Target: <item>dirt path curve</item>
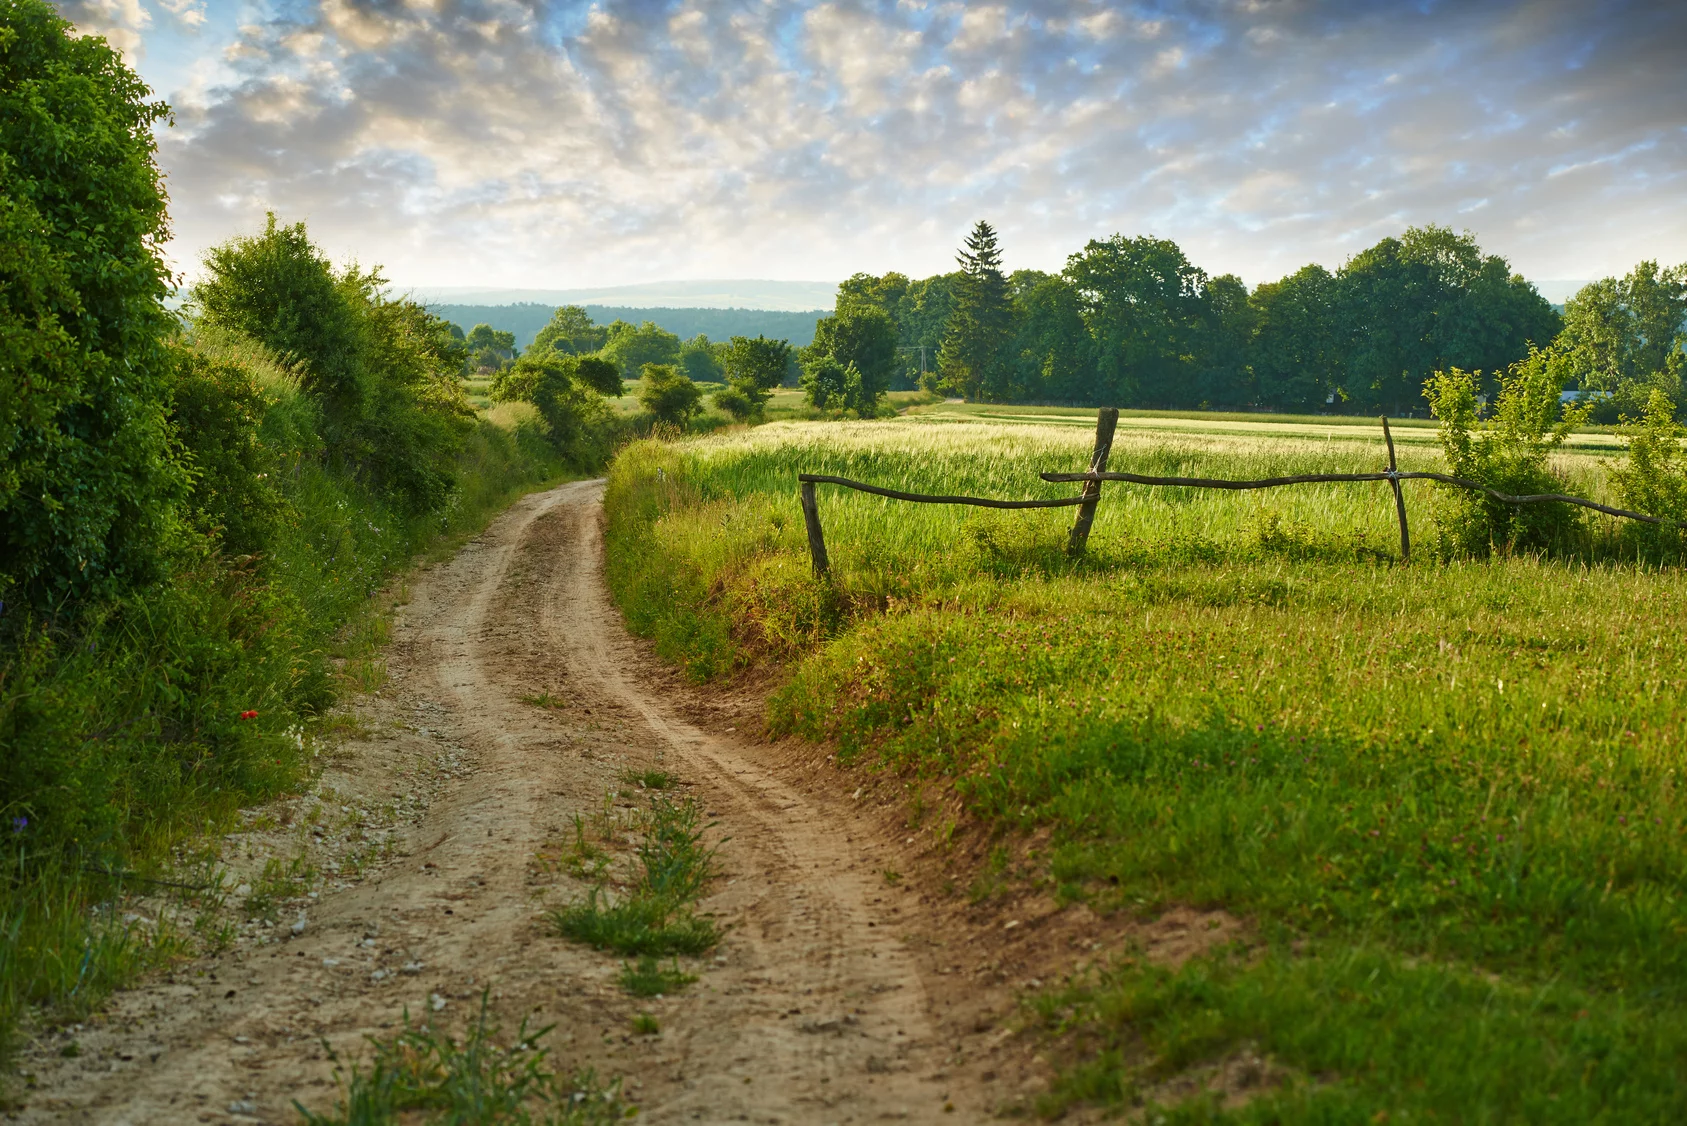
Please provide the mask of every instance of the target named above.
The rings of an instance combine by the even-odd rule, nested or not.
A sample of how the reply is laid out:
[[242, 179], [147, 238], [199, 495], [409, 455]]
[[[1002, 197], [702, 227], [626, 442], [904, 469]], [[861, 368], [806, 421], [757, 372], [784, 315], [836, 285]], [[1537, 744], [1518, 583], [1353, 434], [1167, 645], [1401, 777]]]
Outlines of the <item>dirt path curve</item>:
[[[94, 1123], [297, 1122], [292, 1099], [326, 1110], [335, 1094], [322, 1041], [351, 1058], [366, 1035], [391, 1035], [403, 1008], [461, 1026], [486, 988], [504, 1024], [555, 1022], [555, 1058], [623, 1077], [644, 1121], [665, 1122], [979, 1121], [988, 1117], [981, 1090], [944, 1070], [956, 1047], [938, 1018], [909, 935], [921, 926], [919, 896], [885, 886], [881, 834], [837, 797], [782, 781], [765, 745], [694, 726], [623, 630], [601, 580], [601, 483], [579, 482], [524, 498], [449, 561], [421, 572], [395, 621], [387, 687], [359, 706], [362, 735], [345, 746], [315, 793], [230, 839], [226, 852], [250, 887], [263, 858], [298, 846], [322, 874], [311, 898], [299, 890], [270, 923], [243, 919], [231, 948], [115, 998], [102, 1022], [39, 1039], [24, 1060], [37, 1082], [21, 1121]], [[538, 861], [572, 836], [571, 818], [601, 812], [622, 771], [660, 766], [680, 776], [720, 825], [723, 871], [704, 907], [728, 927], [716, 954], [692, 967], [702, 979], [678, 997], [638, 1002], [617, 987], [620, 960], [564, 942], [545, 926], [542, 909], [581, 894], [584, 886]], [[641, 1010], [658, 1016], [661, 1036], [633, 1037], [629, 1019]], [[555, 709], [522, 702], [542, 692], [567, 704]], [[384, 839], [392, 859], [371, 864], [368, 851]], [[80, 1054], [66, 1059], [61, 1045], [74, 1034]]]

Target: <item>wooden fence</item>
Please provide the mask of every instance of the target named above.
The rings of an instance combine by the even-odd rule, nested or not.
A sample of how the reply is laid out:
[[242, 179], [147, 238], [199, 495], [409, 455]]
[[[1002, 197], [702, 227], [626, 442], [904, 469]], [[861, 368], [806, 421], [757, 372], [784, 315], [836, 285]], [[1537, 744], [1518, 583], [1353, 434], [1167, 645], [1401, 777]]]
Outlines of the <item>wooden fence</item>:
[[1163, 477], [1106, 470], [1118, 418], [1117, 408], [1100, 409], [1089, 470], [1077, 473], [1043, 472], [1039, 478], [1050, 483], [1081, 483], [1084, 489], [1076, 496], [1034, 500], [1007, 500], [954, 495], [913, 494], [830, 475], [799, 473], [798, 479], [810, 553], [816, 575], [827, 576], [830, 565], [818, 508], [816, 484], [829, 484], [879, 496], [916, 503], [958, 505], [1003, 509], [1033, 509], [1075, 507], [1079, 510], [1068, 540], [1068, 554], [1079, 555], [1085, 550], [1104, 481], [1150, 485], [1232, 490], [1251, 490], [1310, 483], [1387, 481], [1392, 487], [1398, 521], [1402, 562], [1410, 560], [1410, 536], [1406, 506], [1400, 482], [1407, 480], [1430, 480], [1478, 491], [1506, 504], [1553, 502], [1572, 504], [1614, 516], [1659, 525], [1685, 527], [1680, 522], [1604, 505], [1585, 498], [1561, 494], [1513, 495], [1500, 492], [1478, 482], [1443, 473], [1399, 470], [1387, 416], [1381, 419], [1388, 460], [1387, 470], [1367, 473], [1305, 474], [1254, 480], [1234, 480], [1190, 477]]

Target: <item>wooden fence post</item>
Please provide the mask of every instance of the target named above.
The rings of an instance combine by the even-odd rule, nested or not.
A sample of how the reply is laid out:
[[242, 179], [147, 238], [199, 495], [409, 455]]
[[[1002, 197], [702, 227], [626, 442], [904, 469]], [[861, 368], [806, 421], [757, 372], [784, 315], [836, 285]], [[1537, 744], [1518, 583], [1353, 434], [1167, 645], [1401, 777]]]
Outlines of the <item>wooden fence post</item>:
[[[1410, 544], [1407, 514], [1400, 482], [1398, 477], [1390, 477], [1395, 501], [1400, 532], [1400, 544], [1402, 563], [1409, 562], [1410, 554]], [[1391, 475], [1397, 473], [1396, 457], [1387, 415], [1381, 417], [1388, 454], [1388, 470]]]
[[808, 541], [814, 573], [818, 578], [825, 578], [829, 572], [829, 560], [817, 507], [816, 488], [814, 482], [802, 482], [800, 486], [801, 504], [804, 514]]
[[[1087, 542], [1100, 496], [1101, 481], [1085, 481], [1083, 492], [1083, 503], [1078, 506], [1077, 518], [1069, 536], [1068, 555], [1081, 555], [1087, 548]], [[1089, 471], [1093, 473], [1105, 472], [1118, 417], [1118, 408], [1107, 407], [1099, 410], [1094, 449]]]

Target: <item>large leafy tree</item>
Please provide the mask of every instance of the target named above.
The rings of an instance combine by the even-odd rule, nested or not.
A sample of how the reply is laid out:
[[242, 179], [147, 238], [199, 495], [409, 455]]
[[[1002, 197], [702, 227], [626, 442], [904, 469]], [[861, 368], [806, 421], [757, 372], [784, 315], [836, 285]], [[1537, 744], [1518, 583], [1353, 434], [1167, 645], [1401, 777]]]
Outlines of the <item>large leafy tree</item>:
[[1338, 274], [1337, 320], [1346, 355], [1343, 395], [1366, 408], [1404, 412], [1420, 405], [1424, 385], [1436, 371], [1452, 369], [1500, 371], [1526, 357], [1530, 342], [1543, 346], [1556, 335], [1560, 322], [1548, 303], [1499, 256], [1484, 256], [1471, 235], [1432, 225], [1408, 229], [1399, 239], [1387, 238], [1355, 256]]
[[1322, 409], [1342, 381], [1344, 354], [1337, 327], [1336, 278], [1321, 265], [1311, 264], [1276, 282], [1260, 284], [1248, 298], [1256, 319], [1249, 352], [1256, 402], [1270, 407], [1302, 411]]
[[961, 268], [954, 287], [954, 299], [937, 361], [942, 384], [969, 399], [998, 401], [1010, 395], [1013, 368], [1010, 350], [1014, 327], [1008, 282], [1002, 270], [1002, 259], [996, 233], [988, 222], [978, 221], [957, 258]]
[[817, 322], [813, 343], [803, 352], [805, 360], [812, 363], [828, 357], [846, 368], [853, 366], [860, 378], [859, 405], [871, 410], [888, 386], [896, 366], [898, 345], [895, 321], [879, 305], [864, 303], [848, 303], [846, 298], [840, 297], [837, 312]]
[[529, 351], [538, 352], [553, 350], [565, 355], [585, 355], [598, 351], [606, 343], [609, 333], [607, 326], [597, 326], [583, 307], [574, 305], [560, 307], [555, 310], [550, 321], [539, 331]]
[[1082, 404], [1095, 402], [1094, 356], [1077, 292], [1064, 277], [1026, 270], [1014, 272], [1011, 279], [1016, 329], [1012, 348], [1015, 359], [1013, 386], [1015, 396]]
[[677, 364], [681, 353], [681, 342], [678, 336], [649, 321], [636, 325], [618, 320], [607, 326], [607, 340], [600, 352], [604, 358], [616, 364], [623, 373], [641, 372], [647, 365], [666, 366]]
[[723, 362], [724, 346], [711, 342], [706, 334], [700, 333], [682, 344], [677, 366], [696, 382], [718, 382], [722, 380], [725, 371]]
[[1625, 412], [1637, 416], [1643, 412], [1653, 390], [1660, 390], [1681, 407], [1680, 369], [1682, 344], [1687, 341], [1687, 265], [1662, 270], [1656, 261], [1644, 261], [1623, 278], [1607, 278], [1584, 287], [1566, 304], [1561, 345], [1582, 388], [1611, 392]]
[[102, 39], [80, 36], [42, 0], [0, 0], [0, 599], [57, 608], [76, 597], [111, 594], [157, 579], [165, 564], [186, 480], [170, 450], [167, 410], [173, 364], [163, 342], [173, 324], [162, 304], [171, 280], [159, 250], [168, 233], [165, 196], [155, 160], [153, 129], [169, 112]]
[[1209, 279], [1203, 288], [1204, 313], [1196, 337], [1194, 385], [1198, 403], [1212, 407], [1249, 405], [1255, 396], [1249, 355], [1257, 317], [1247, 287], [1237, 275], [1227, 274]]
[[1090, 241], [1083, 251], [1070, 257], [1064, 273], [1078, 294], [1097, 353], [1098, 397], [1103, 401], [1158, 406], [1193, 406], [1198, 400], [1190, 368], [1208, 311], [1203, 295], [1207, 275], [1188, 261], [1179, 247], [1169, 240], [1116, 235], [1106, 241]]
[[792, 349], [788, 341], [771, 339], [759, 335], [754, 338], [734, 335], [724, 351], [724, 365], [728, 387], [716, 396], [717, 404], [742, 420], [759, 417], [773, 389], [782, 383], [790, 366]]

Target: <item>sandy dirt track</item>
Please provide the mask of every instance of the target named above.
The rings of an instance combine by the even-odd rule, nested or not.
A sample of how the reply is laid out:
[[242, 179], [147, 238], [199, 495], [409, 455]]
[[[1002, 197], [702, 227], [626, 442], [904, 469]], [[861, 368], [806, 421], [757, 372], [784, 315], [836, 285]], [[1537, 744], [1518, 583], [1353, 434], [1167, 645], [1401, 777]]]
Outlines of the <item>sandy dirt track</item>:
[[[387, 686], [357, 705], [362, 734], [343, 746], [317, 789], [227, 842], [237, 879], [254, 880], [263, 858], [305, 847], [323, 874], [314, 899], [291, 902], [271, 925], [243, 923], [234, 946], [116, 997], [99, 1023], [40, 1038], [24, 1060], [37, 1081], [20, 1121], [94, 1123], [297, 1122], [292, 1100], [327, 1110], [335, 1094], [323, 1040], [349, 1059], [368, 1035], [391, 1035], [404, 1007], [460, 1028], [485, 988], [508, 1030], [525, 1015], [552, 1024], [555, 1060], [621, 1076], [643, 1122], [978, 1122], [1039, 1085], [1039, 1066], [1007, 1018], [1031, 963], [1093, 947], [1093, 920], [1035, 903], [1017, 905], [1011, 939], [1032, 944], [1004, 954], [990, 937], [1002, 923], [883, 876], [886, 867], [918, 868], [921, 842], [905, 834], [887, 781], [877, 802], [824, 763], [824, 751], [770, 745], [759, 737], [759, 696], [714, 700], [657, 666], [623, 630], [601, 578], [601, 482], [575, 482], [522, 499], [450, 560], [418, 573], [395, 620]], [[726, 929], [720, 949], [690, 965], [701, 979], [677, 997], [641, 1002], [618, 988], [619, 959], [562, 941], [545, 925], [543, 909], [583, 894], [585, 886], [542, 862], [572, 835], [571, 818], [631, 806], [621, 772], [658, 766], [679, 776], [717, 822], [722, 870], [703, 905]], [[659, 1037], [632, 1036], [630, 1018], [647, 1010], [661, 1021]], [[383, 843], [389, 858], [353, 871], [354, 850]], [[542, 692], [566, 703], [549, 709], [521, 701]], [[65, 1059], [60, 1046], [73, 1035], [81, 1054]]]

